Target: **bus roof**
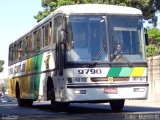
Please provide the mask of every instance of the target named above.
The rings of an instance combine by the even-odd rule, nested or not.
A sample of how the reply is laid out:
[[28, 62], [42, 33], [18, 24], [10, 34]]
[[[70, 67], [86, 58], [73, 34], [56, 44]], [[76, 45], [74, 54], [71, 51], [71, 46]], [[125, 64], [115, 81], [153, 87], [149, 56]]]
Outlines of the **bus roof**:
[[123, 6], [114, 5], [98, 4], [78, 4], [74, 5], [70, 5], [62, 6], [55, 10], [54, 13], [54, 14], [61, 13], [69, 14], [76, 13], [97, 13], [112, 14], [129, 14], [138, 15], [142, 15], [142, 14], [141, 10], [140, 10], [136, 8], [129, 7]]

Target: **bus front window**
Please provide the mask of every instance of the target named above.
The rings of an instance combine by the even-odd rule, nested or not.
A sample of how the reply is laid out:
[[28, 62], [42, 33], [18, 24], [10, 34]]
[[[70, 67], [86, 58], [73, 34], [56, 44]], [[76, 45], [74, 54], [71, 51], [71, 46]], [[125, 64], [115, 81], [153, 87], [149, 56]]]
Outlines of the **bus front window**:
[[106, 29], [105, 16], [95, 16], [97, 15], [91, 16], [87, 15], [85, 16], [79, 15], [71, 16], [70, 17], [70, 21], [68, 24], [68, 29], [67, 48], [67, 61], [70, 62], [84, 62], [103, 61], [108, 61], [108, 53], [106, 34]]
[[111, 52], [111, 61], [114, 62], [140, 62], [145, 60], [144, 53], [144, 44], [142, 30], [142, 18], [137, 16], [138, 17], [134, 16], [108, 16], [109, 33]]

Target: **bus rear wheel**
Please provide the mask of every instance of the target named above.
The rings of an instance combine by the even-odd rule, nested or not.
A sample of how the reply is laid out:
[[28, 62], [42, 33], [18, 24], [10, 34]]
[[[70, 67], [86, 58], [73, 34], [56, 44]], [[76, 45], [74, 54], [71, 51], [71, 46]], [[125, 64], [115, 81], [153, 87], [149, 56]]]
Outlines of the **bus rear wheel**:
[[24, 100], [20, 98], [20, 92], [19, 85], [20, 84], [16, 83], [16, 96], [18, 104], [19, 107], [23, 107], [25, 104]]
[[16, 90], [16, 97], [18, 102], [18, 106], [21, 107], [26, 107], [24, 106], [28, 107], [31, 107], [33, 103], [33, 100], [29, 99], [21, 99], [20, 95], [20, 91], [19, 86], [17, 83]]
[[25, 106], [25, 102], [24, 99], [17, 98], [19, 108], [20, 107], [24, 107]]
[[113, 111], [118, 112], [122, 111], [122, 110], [124, 106], [125, 100], [112, 100], [111, 102], [110, 100], [110, 105]]

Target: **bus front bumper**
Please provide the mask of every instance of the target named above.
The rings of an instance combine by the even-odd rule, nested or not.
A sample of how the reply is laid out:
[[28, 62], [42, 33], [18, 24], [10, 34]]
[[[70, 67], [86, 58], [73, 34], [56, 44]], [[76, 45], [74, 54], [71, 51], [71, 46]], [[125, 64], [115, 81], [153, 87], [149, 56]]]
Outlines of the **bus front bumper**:
[[65, 87], [67, 87], [66, 94], [66, 101], [70, 102], [74, 102], [79, 101], [79, 102], [88, 101], [88, 102], [95, 101], [106, 101], [120, 99], [147, 99], [148, 95], [148, 88], [149, 84], [147, 83], [131, 83], [129, 84], [87, 84], [89, 85], [83, 84], [69, 84]]

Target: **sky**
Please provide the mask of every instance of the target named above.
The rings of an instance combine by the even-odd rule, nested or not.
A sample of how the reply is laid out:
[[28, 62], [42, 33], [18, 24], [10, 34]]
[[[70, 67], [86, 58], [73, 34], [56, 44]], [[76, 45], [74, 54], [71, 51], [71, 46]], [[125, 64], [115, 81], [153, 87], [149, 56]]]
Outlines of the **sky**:
[[[1, 40], [0, 47], [0, 60], [5, 60], [5, 62], [4, 69], [2, 73], [0, 73], [0, 79], [7, 78], [8, 70], [8, 48], [10, 43], [13, 42], [18, 38], [28, 31], [37, 24], [36, 20], [34, 19], [34, 15], [36, 15], [39, 11], [43, 10], [43, 9], [41, 5], [41, 0], [1, 0], [0, 7], [0, 42]], [[160, 29], [160, 21], [158, 21], [158, 26]], [[159, 18], [160, 20], [160, 17]]]
[[1, 0], [0, 5], [0, 39], [1, 43], [0, 44], [0, 60], [5, 60], [5, 62], [4, 69], [2, 73], [0, 73], [0, 79], [5, 78], [7, 77], [8, 65], [8, 47], [10, 43], [14, 41], [28, 31], [34, 26], [37, 24], [36, 19], [34, 19], [34, 15], [35, 15], [40, 11], [43, 9], [41, 5], [41, 0]]

